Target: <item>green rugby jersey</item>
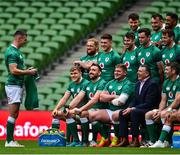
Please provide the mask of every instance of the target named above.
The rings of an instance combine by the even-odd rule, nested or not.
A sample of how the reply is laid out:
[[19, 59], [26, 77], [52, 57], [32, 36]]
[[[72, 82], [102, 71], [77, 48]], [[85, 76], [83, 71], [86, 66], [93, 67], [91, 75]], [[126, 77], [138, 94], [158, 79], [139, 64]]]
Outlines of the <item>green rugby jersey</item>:
[[[69, 91], [71, 95], [74, 99], [76, 96], [76, 94], [77, 96], [79, 92], [85, 88], [86, 88], [87, 84], [88, 86], [89, 81], [85, 79], [82, 78], [80, 82], [81, 83], [76, 83], [73, 81], [70, 83], [67, 89], [68, 93]], [[81, 104], [77, 106], [79, 107], [83, 105], [87, 103], [86, 102], [88, 101], [84, 100], [80, 103]]]
[[138, 61], [141, 65], [145, 64], [149, 66], [151, 71], [151, 75], [154, 80], [159, 83], [160, 77], [158, 68], [157, 64], [160, 60], [161, 62], [161, 54], [160, 49], [153, 45], [151, 45], [146, 48], [142, 46], [140, 48], [138, 54]]
[[174, 39], [175, 43], [176, 43], [180, 42], [180, 25], [178, 24], [173, 30], [175, 35]]
[[178, 75], [175, 81], [171, 81], [170, 79], [165, 80], [163, 84], [162, 91], [163, 94], [166, 94], [167, 98], [167, 105], [165, 106], [169, 106], [174, 101], [176, 93], [180, 93], [180, 78]]
[[[86, 94], [85, 96], [88, 101], [91, 100], [97, 91], [102, 91], [104, 89], [106, 82], [101, 78], [99, 78], [98, 81], [94, 82], [94, 84], [91, 80], [89, 83], [82, 91]], [[108, 108], [108, 104], [100, 102], [99, 102], [95, 104], [90, 108], [97, 109], [104, 109]]]
[[116, 106], [110, 103], [109, 105], [109, 109], [113, 111], [121, 109], [123, 109], [127, 108], [132, 99], [133, 93], [134, 95], [135, 88], [135, 84], [131, 82], [126, 78], [125, 78], [121, 81], [115, 80], [115, 79], [107, 83], [106, 88], [105, 86], [105, 91], [106, 91], [110, 92], [108, 93], [112, 95], [117, 95], [124, 94], [128, 96], [129, 96], [127, 101], [126, 101], [125, 105], [120, 106]]
[[136, 31], [132, 31], [131, 29], [127, 32], [133, 32], [135, 36], [135, 43], [136, 47], [139, 47], [140, 46], [139, 37], [138, 31], [140, 28], [139, 26]]
[[101, 67], [102, 71], [101, 76], [105, 81], [109, 81], [113, 79], [114, 78], [114, 74], [115, 66], [120, 63], [120, 56], [116, 51], [112, 50], [111, 51], [107, 53], [103, 52], [99, 53], [97, 61], [98, 65]]
[[[97, 54], [93, 56], [87, 55], [80, 58], [80, 61], [85, 62], [89, 62], [89, 61], [97, 63], [98, 53]], [[90, 80], [89, 77], [89, 72], [86, 68], [83, 73], [83, 78], [88, 79], [86, 80]]]
[[24, 83], [24, 75], [14, 75], [10, 72], [9, 68], [9, 64], [17, 64], [17, 68], [21, 70], [24, 70], [25, 67], [24, 62], [24, 57], [20, 50], [15, 47], [16, 46], [10, 45], [6, 50], [4, 55], [5, 59], [5, 63], [8, 71], [8, 78], [6, 84], [7, 85], [15, 85], [22, 86]]
[[130, 81], [135, 83], [136, 81], [137, 83], [137, 73], [139, 65], [138, 60], [138, 48], [136, 48], [132, 51], [130, 51], [126, 50], [124, 54], [122, 55], [121, 59], [121, 63], [126, 65], [127, 69], [127, 77]]
[[162, 52], [162, 61], [164, 65], [164, 69], [165, 68], [167, 63], [176, 61], [176, 59], [179, 55], [180, 57], [180, 45], [177, 45], [175, 44], [171, 47], [173, 48], [165, 47], [166, 48], [162, 49], [161, 54]]
[[151, 35], [151, 38], [150, 39], [152, 43], [155, 43], [161, 41], [162, 37], [162, 30], [161, 30], [157, 32], [153, 32]]

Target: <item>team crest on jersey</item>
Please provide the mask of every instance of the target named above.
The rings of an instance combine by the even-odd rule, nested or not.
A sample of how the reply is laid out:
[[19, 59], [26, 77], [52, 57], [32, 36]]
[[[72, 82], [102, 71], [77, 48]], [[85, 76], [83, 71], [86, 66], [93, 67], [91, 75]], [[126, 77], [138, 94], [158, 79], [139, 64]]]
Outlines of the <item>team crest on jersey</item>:
[[168, 64], [170, 62], [169, 59], [166, 59], [165, 62], [165, 64]]
[[150, 52], [147, 52], [146, 55], [148, 58], [150, 56]]
[[109, 87], [109, 89], [112, 89], [113, 88], [111, 84]]
[[90, 100], [94, 95], [93, 93], [90, 93], [89, 96]]
[[91, 88], [87, 87], [86, 90], [89, 91], [90, 89]]
[[127, 60], [125, 63], [126, 68], [129, 68], [130, 64]]
[[99, 67], [100, 66], [103, 70], [104, 66], [104, 63], [100, 63]]
[[171, 53], [170, 56], [171, 59], [173, 57], [173, 53]]
[[135, 58], [135, 56], [131, 56], [131, 60], [134, 60]]
[[173, 93], [171, 92], [169, 92], [169, 97], [172, 98], [173, 98]]
[[111, 91], [111, 95], [116, 95], [116, 92], [114, 90], [112, 93]]
[[121, 90], [122, 88], [122, 86], [118, 86], [118, 90]]
[[108, 56], [106, 59], [105, 57], [105, 62], [108, 62], [109, 60]]
[[140, 59], [141, 64], [145, 64], [145, 59], [143, 58]]
[[158, 39], [158, 36], [155, 36], [155, 40]]
[[176, 89], [176, 86], [173, 86], [173, 91], [177, 90]]
[[71, 92], [74, 92], [74, 88], [71, 88]]

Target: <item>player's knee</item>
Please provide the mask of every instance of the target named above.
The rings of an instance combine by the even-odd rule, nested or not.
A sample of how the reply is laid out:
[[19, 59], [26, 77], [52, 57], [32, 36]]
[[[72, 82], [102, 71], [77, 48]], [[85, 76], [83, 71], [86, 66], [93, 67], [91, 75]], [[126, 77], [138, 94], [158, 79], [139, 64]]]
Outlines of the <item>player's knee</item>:
[[119, 112], [117, 113], [113, 113], [112, 116], [112, 121], [114, 122], [119, 121]]
[[152, 117], [154, 112], [152, 111], [150, 111], [145, 114], [145, 119], [152, 119]]

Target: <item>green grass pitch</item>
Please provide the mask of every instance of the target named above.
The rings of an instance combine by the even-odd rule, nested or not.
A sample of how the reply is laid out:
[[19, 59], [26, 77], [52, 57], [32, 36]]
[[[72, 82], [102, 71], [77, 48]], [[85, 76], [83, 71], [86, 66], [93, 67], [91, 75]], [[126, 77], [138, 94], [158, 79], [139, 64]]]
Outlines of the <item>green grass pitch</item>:
[[88, 147], [39, 147], [37, 141], [20, 141], [20, 143], [25, 145], [25, 148], [5, 148], [4, 145], [5, 141], [0, 141], [0, 154], [180, 154], [180, 149], [168, 148], [158, 148], [154, 149], [146, 148], [130, 148], [124, 147], [110, 148], [106, 147], [102, 148]]

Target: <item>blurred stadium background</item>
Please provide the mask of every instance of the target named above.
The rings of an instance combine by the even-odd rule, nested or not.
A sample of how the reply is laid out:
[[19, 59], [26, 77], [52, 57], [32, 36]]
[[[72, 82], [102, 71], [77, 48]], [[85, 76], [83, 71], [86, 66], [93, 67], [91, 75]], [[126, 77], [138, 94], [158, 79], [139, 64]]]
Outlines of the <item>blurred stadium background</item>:
[[33, 66], [38, 68], [41, 78], [37, 83], [38, 87], [38, 93], [40, 106], [40, 110], [52, 110], [65, 91], [70, 79], [69, 76], [69, 69], [74, 60], [78, 60], [83, 55], [85, 55], [85, 51], [84, 44], [87, 38], [92, 35], [98, 38], [98, 36], [104, 32], [107, 32], [113, 35], [113, 46], [117, 51], [121, 51], [123, 43], [122, 40], [122, 36], [126, 33], [129, 28], [127, 21], [127, 17], [129, 13], [136, 12], [140, 15], [141, 26], [151, 28], [150, 22], [150, 18], [152, 14], [157, 12], [162, 14], [164, 18], [167, 11], [174, 12], [178, 14], [180, 13], [180, 4], [179, 0], [155, 0], [157, 1], [149, 0], [145, 1], [139, 0], [91, 0], [15, 0], [0, 0], [0, 93], [0, 109], [6, 109], [6, 103], [7, 103], [4, 90], [4, 86], [7, 76], [6, 69], [4, 63], [4, 52], [7, 46], [11, 43], [13, 35], [16, 29], [25, 29], [28, 33], [28, 40], [29, 42], [22, 50], [26, 59], [25, 63], [28, 66]]

